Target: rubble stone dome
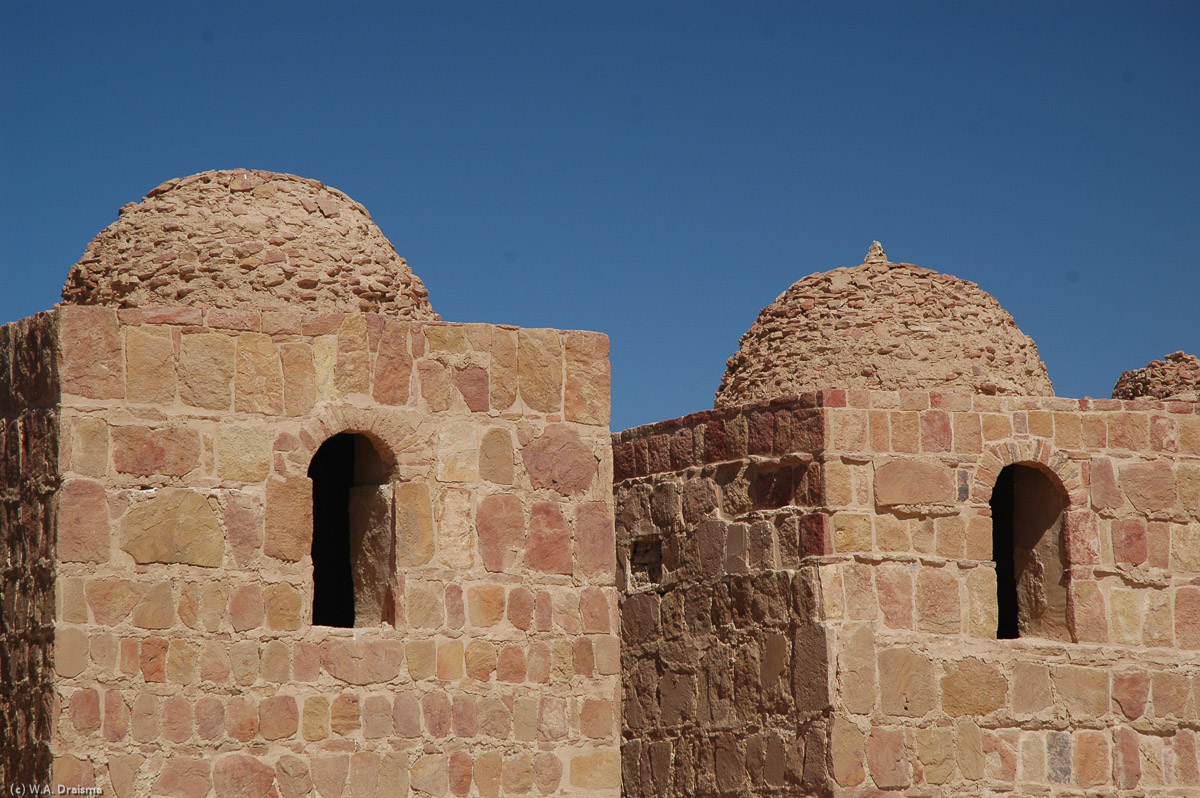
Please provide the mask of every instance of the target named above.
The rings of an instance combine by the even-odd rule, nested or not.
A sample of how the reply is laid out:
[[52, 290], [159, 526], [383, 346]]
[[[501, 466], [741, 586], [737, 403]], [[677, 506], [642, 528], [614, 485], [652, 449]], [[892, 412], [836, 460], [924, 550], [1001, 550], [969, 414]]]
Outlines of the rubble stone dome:
[[66, 303], [130, 307], [195, 305], [220, 308], [297, 309], [324, 312], [378, 312], [416, 320], [436, 320], [424, 286], [371, 219], [366, 209], [343, 193], [314, 180], [270, 172], [240, 169], [207, 172], [164, 182], [139, 202], [121, 207], [118, 219], [90, 242], [82, 258], [71, 269], [61, 295]]
[[1113, 399], [1176, 399], [1188, 401], [1200, 401], [1200, 358], [1179, 351], [1165, 356], [1163, 360], [1153, 360], [1144, 368], [1126, 371], [1119, 377], [1112, 394]]
[[741, 339], [739, 351], [727, 361], [727, 370], [716, 394], [715, 407], [727, 407], [828, 388], [931, 391], [1042, 396], [1053, 395], [1052, 386], [1032, 339], [1022, 333], [1000, 303], [973, 283], [910, 264], [889, 262], [880, 244], [874, 241], [863, 265], [810, 275], [795, 283], [762, 312]]

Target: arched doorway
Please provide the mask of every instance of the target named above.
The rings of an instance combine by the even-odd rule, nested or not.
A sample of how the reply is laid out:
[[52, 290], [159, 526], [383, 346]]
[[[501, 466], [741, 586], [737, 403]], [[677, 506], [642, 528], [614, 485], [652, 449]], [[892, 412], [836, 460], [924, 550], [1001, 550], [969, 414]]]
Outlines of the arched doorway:
[[391, 621], [387, 593], [394, 569], [393, 501], [386, 466], [372, 442], [362, 434], [341, 433], [326, 440], [312, 458], [307, 473], [313, 484], [313, 624], [334, 627], [376, 626], [383, 620]]
[[996, 564], [998, 613], [997, 638], [1035, 637], [1067, 641], [1071, 639], [1067, 623], [1067, 594], [1065, 548], [1063, 542], [1063, 519], [1067, 504], [1065, 491], [1055, 479], [1039, 467], [1018, 463], [1006, 466], [999, 474], [992, 492], [993, 558]]

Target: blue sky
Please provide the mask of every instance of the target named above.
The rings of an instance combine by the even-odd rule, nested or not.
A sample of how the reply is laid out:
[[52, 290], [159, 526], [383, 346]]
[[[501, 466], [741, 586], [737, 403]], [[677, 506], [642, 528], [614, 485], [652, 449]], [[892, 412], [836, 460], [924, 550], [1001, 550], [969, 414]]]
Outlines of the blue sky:
[[807, 273], [860, 263], [872, 239], [880, 239], [891, 257], [970, 279], [995, 296], [1038, 344], [1059, 396], [1107, 396], [1120, 373], [1180, 348], [1200, 355], [1200, 3], [933, 2], [197, 3], [6, 3], [0, 10], [0, 268], [0, 322], [52, 307], [70, 265], [120, 208], [166, 179], [214, 168], [261, 168], [317, 178], [360, 201], [426, 284], [444, 319], [603, 330], [612, 338], [614, 430], [710, 407], [727, 359], [761, 308]]

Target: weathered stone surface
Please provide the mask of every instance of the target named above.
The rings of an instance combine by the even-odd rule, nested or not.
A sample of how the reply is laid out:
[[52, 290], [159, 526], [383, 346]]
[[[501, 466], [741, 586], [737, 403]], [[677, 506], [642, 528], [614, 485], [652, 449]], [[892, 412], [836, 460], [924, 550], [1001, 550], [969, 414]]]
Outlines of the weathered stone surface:
[[881, 699], [881, 708], [885, 714], [919, 717], [931, 711], [937, 704], [937, 689], [933, 664], [926, 658], [906, 649], [894, 648], [880, 651], [878, 657], [879, 687]]
[[244, 333], [238, 336], [236, 346], [234, 391], [235, 395], [235, 409], [239, 412], [280, 416], [283, 412], [283, 375], [280, 354], [269, 336], [256, 333]]
[[241, 310], [248, 302], [259, 308], [292, 309], [298, 306], [329, 312], [378, 312], [411, 319], [435, 319], [423, 285], [375, 225], [366, 210], [343, 193], [313, 180], [259, 170], [207, 171], [161, 184], [139, 203], [124, 206], [117, 221], [95, 237], [69, 275], [62, 292], [65, 302], [129, 307], [188, 306]]
[[570, 760], [570, 785], [584, 789], [600, 790], [619, 788], [621, 772], [619, 752], [612, 749], [602, 749], [591, 753], [578, 755]]
[[[716, 407], [730, 407], [754, 401], [834, 387], [922, 391], [935, 390], [1018, 395], [1052, 395], [1052, 387], [1032, 341], [1021, 332], [995, 299], [971, 283], [909, 264], [888, 262], [880, 247], [862, 265], [809, 275], [794, 284], [760, 315], [741, 340], [739, 351], [730, 359], [716, 399]], [[848, 325], [856, 334], [844, 334]], [[947, 308], [956, 309], [948, 318]]]
[[519, 498], [509, 494], [495, 494], [485, 498], [480, 502], [476, 515], [476, 524], [480, 557], [486, 569], [492, 572], [503, 572], [508, 570], [516, 560], [517, 553], [525, 542], [525, 525], [523, 508]]
[[218, 431], [217, 444], [218, 476], [224, 479], [248, 483], [255, 483], [264, 481], [270, 472], [272, 464], [272, 432], [266, 427], [254, 427], [231, 424], [222, 424]]
[[152, 498], [138, 504], [123, 517], [120, 523], [123, 547], [138, 563], [183, 563], [217, 568], [222, 564], [224, 536], [216, 517], [204, 496], [192, 490], [173, 488], [161, 488]]
[[558, 504], [551, 502], [539, 502], [534, 504], [531, 512], [525, 557], [526, 565], [532, 569], [548, 573], [569, 574], [573, 573], [573, 564], [571, 548], [571, 532]]
[[208, 795], [212, 785], [212, 766], [209, 760], [180, 757], [172, 757], [166, 764], [153, 785], [154, 794], [165, 796], [178, 796], [182, 798], [203, 798]]
[[194, 430], [181, 427], [156, 428], [130, 425], [111, 427], [113, 465], [118, 472], [137, 475], [152, 475], [183, 476], [200, 466], [201, 436]]
[[404, 405], [409, 401], [413, 360], [409, 350], [409, 335], [407, 326], [389, 319], [385, 324], [383, 336], [380, 341], [376, 359], [373, 386], [373, 395], [376, 401], [388, 405]]
[[266, 798], [271, 790], [275, 775], [274, 769], [253, 757], [240, 754], [231, 754], [216, 758], [213, 767], [213, 784], [216, 796], [220, 798]]
[[229, 336], [211, 333], [182, 334], [178, 368], [180, 400], [186, 405], [215, 410], [230, 410], [233, 398], [233, 383], [235, 360], [235, 343]]
[[83, 307], [64, 307], [58, 311], [59, 333], [62, 350], [61, 376], [64, 393], [73, 394], [95, 399], [123, 398], [125, 391], [125, 366], [121, 332], [115, 311], [105, 308]]
[[563, 495], [569, 495], [585, 491], [590, 487], [597, 474], [597, 458], [582, 441], [574, 429], [565, 425], [549, 425], [541, 436], [537, 437], [522, 449], [522, 460], [534, 488], [549, 488]]
[[282, 478], [269, 478], [266, 484], [265, 528], [263, 550], [265, 554], [273, 558], [289, 562], [296, 562], [311, 552], [312, 529], [312, 482], [308, 478], [296, 475], [286, 475]]
[[600, 333], [569, 331], [565, 335], [566, 376], [564, 410], [566, 420], [587, 424], [607, 425], [609, 421], [610, 390], [609, 347], [608, 337]]
[[1112, 399], [1161, 399], [1176, 398], [1194, 401], [1200, 398], [1200, 359], [1181, 351], [1166, 355], [1163, 360], [1154, 360], [1143, 368], [1123, 372], [1115, 384], [1112, 394]]
[[176, 377], [172, 337], [170, 329], [151, 327], [132, 327], [125, 330], [126, 381], [126, 399], [132, 402], [170, 405], [174, 403], [176, 391]]
[[497, 484], [512, 485], [514, 475], [514, 457], [510, 432], [502, 428], [492, 428], [484, 434], [479, 451], [479, 475], [484, 479]]
[[1007, 698], [1007, 681], [995, 666], [975, 658], [966, 658], [958, 662], [948, 664], [941, 679], [942, 709], [951, 716], [965, 716], [982, 717], [1004, 706]]
[[340, 639], [334, 639], [321, 644], [321, 658], [323, 667], [333, 677], [349, 684], [364, 685], [390, 682], [398, 676], [404, 661], [404, 648], [399, 642], [367, 641], [360, 642]]
[[1132, 504], [1139, 510], [1147, 513], [1170, 509], [1175, 502], [1176, 494], [1174, 472], [1169, 463], [1160, 460], [1149, 463], [1134, 463], [1122, 464], [1119, 469], [1121, 487]]
[[421, 482], [403, 482], [394, 484], [395, 497], [396, 555], [397, 566], [410, 567], [426, 564], [433, 558], [435, 551], [435, 533], [432, 506], [427, 485]]
[[955, 503], [956, 497], [953, 470], [938, 462], [914, 460], [893, 460], [875, 469], [874, 480], [875, 503], [882, 506], [909, 505], [949, 505]]
[[68, 479], [63, 482], [58, 494], [57, 557], [68, 562], [105, 562], [109, 559], [110, 529], [106, 491], [102, 483], [85, 479]]
[[560, 412], [562, 406], [563, 374], [563, 358], [559, 331], [544, 329], [519, 329], [518, 334], [518, 356], [517, 360], [520, 394], [527, 407], [537, 412], [550, 413]]

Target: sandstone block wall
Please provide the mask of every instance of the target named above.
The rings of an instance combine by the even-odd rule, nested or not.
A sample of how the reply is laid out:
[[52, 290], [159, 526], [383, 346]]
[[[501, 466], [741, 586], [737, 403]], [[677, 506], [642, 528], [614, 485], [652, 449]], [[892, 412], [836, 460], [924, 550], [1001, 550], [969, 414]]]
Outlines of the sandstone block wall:
[[[647, 674], [626, 684], [625, 781], [652, 795], [662, 783], [678, 794], [693, 794], [678, 759], [643, 753], [687, 736], [684, 727], [712, 737], [730, 726], [705, 717], [704, 678], [672, 691], [682, 675], [728, 672], [744, 729], [778, 729], [781, 717], [763, 696], [775, 696], [778, 662], [788, 663], [793, 703], [804, 693], [817, 703], [790, 723], [805, 750], [793, 749], [782, 771], [768, 769], [759, 741], [712, 747], [718, 775], [723, 751], [727, 781], [699, 786], [694, 794], [783, 794], [787, 784], [845, 795], [909, 789], [930, 795], [982, 795], [995, 790], [1060, 796], [1106, 790], [1132, 795], [1178, 794], [1198, 787], [1196, 748], [1200, 616], [1196, 613], [1200, 519], [1200, 416], [1191, 402], [1129, 402], [858, 391], [828, 391], [787, 401], [695, 416], [625, 432], [615, 438], [619, 551], [628, 574], [623, 609], [626, 662]], [[990, 498], [1000, 470], [1012, 463], [1025, 463], [1058, 485], [1065, 508], [1062, 533], [1066, 570], [1065, 640], [996, 640], [997, 606]], [[684, 621], [704, 615], [712, 627], [701, 648], [719, 651], [720, 663], [664, 652], [637, 638], [631, 613], [655, 605], [664, 623], [680, 602]], [[709, 571], [700, 579], [675, 552], [708, 552]], [[772, 603], [777, 579], [814, 600]], [[674, 489], [683, 495], [683, 517], [661, 511]], [[644, 565], [655, 540], [662, 550], [660, 571]], [[697, 447], [697, 440], [726, 442], [718, 456]], [[797, 439], [795, 417], [808, 413], [807, 433]], [[719, 648], [722, 639], [746, 638], [741, 650]], [[635, 704], [648, 721], [636, 727]]]
[[3, 551], [0, 579], [0, 734], [5, 743], [0, 752], [0, 785], [47, 783], [51, 765], [50, 744], [54, 702], [53, 663], [55, 561], [53, 555], [58, 446], [57, 377], [52, 316], [43, 314], [0, 327], [0, 523]]
[[[617, 794], [619, 650], [614, 572], [606, 339], [600, 334], [402, 321], [374, 315], [182, 308], [109, 309], [65, 306], [56, 312], [62, 402], [55, 658], [54, 776], [60, 783], [102, 786], [116, 795], [432, 795]], [[383, 507], [395, 561], [386, 590], [385, 624], [349, 629], [312, 626], [312, 488], [306, 469], [322, 442], [341, 432], [358, 433], [375, 447], [387, 472]]]

